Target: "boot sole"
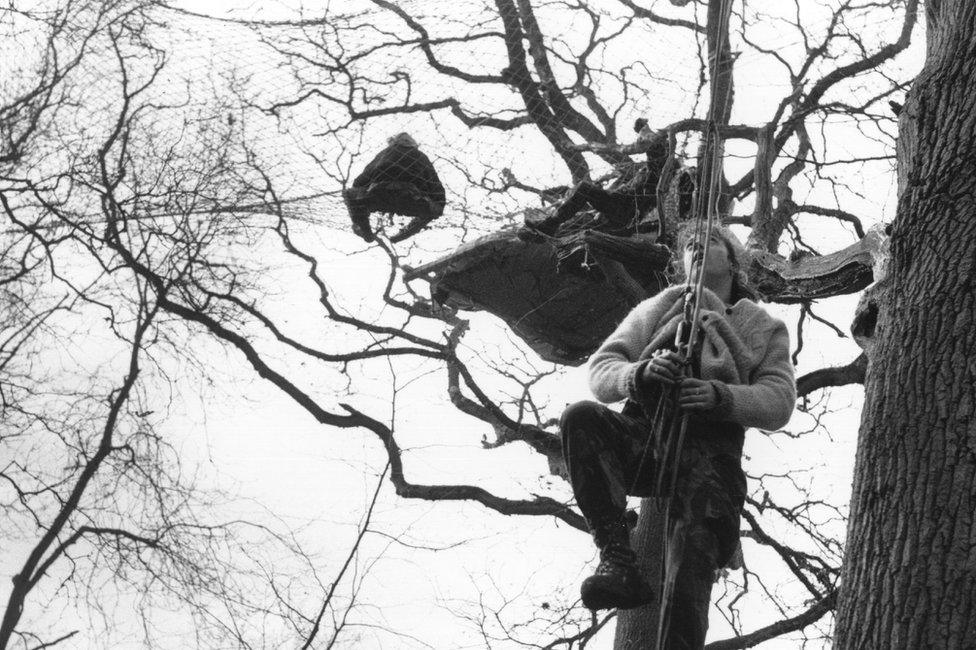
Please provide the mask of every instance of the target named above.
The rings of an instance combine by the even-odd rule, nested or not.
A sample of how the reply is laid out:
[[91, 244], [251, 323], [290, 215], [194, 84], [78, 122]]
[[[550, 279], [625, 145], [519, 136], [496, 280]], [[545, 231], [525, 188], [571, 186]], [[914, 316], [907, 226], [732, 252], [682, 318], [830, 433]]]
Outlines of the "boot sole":
[[621, 594], [620, 592], [591, 585], [581, 591], [583, 605], [590, 610], [615, 609], [631, 609], [652, 604], [656, 600], [652, 589], [648, 586], [643, 586], [637, 594]]

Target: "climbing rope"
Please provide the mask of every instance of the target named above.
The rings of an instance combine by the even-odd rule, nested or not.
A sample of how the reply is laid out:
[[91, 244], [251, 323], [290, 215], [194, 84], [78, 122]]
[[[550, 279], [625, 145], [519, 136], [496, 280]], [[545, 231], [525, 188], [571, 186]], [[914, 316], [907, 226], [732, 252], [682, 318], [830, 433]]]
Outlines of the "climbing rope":
[[[641, 474], [653, 441], [657, 465], [657, 474], [652, 495], [663, 504], [663, 529], [658, 627], [655, 649], [661, 650], [669, 629], [672, 599], [683, 540], [676, 539], [677, 522], [671, 516], [671, 508], [677, 482], [678, 470], [690, 418], [687, 413], [678, 414], [677, 404], [680, 387], [679, 381], [669, 390], [660, 393], [650, 416], [653, 427], [644, 445], [635, 477], [635, 485]], [[696, 185], [696, 206], [694, 228], [691, 237], [693, 255], [691, 268], [685, 283], [682, 318], [675, 336], [674, 346], [681, 359], [682, 377], [690, 376], [692, 363], [696, 356], [700, 325], [701, 301], [704, 285], [703, 267], [708, 255], [711, 237], [718, 211], [723, 153], [722, 141], [716, 119], [716, 109], [725, 103], [713, 94], [709, 107], [703, 141], [703, 154]], [[721, 0], [717, 42], [710, 64], [713, 85], [718, 77], [718, 66], [726, 35], [730, 0]], [[702, 201], [700, 190], [707, 182], [707, 201]], [[677, 550], [678, 563], [669, 561]]]

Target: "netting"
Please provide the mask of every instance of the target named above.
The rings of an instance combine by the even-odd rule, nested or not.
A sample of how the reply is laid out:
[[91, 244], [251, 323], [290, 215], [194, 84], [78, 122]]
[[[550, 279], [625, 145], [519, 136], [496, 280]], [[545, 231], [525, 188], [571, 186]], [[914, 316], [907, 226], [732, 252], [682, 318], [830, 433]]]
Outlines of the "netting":
[[[235, 11], [224, 19], [161, 6], [153, 9], [122, 37], [131, 83], [152, 81], [138, 100], [153, 107], [131, 133], [134, 152], [181, 151], [178, 158], [145, 156], [143, 178], [126, 179], [144, 189], [155, 181], [174, 190], [130, 211], [130, 219], [175, 220], [170, 230], [177, 235], [188, 213], [204, 221], [261, 218], [273, 211], [319, 231], [356, 234], [369, 242], [376, 231], [399, 243], [430, 229], [441, 232], [409, 260], [420, 265], [479, 235], [506, 231], [507, 266], [498, 263], [498, 242], [491, 240], [477, 257], [485, 267], [476, 286], [447, 264], [428, 266], [432, 293], [461, 305], [490, 307], [529, 339], [545, 339], [559, 351], [550, 358], [580, 358], [605, 332], [601, 329], [584, 342], [572, 334], [599, 313], [611, 324], [629, 304], [663, 283], [659, 247], [691, 211], [692, 179], [701, 128], [685, 123], [664, 150], [661, 128], [704, 117], [708, 97], [703, 9], [690, 7], [677, 27], [643, 19], [625, 5], [567, 5], [561, 2], [465, 2], [448, 5], [365, 0], [304, 12], [284, 6]], [[829, 4], [798, 15], [796, 29], [761, 28], [753, 10], [734, 14], [731, 35], [737, 91], [730, 120], [752, 127], [783, 116], [790, 97], [789, 75], [769, 59], [803, 59], [811, 43], [840, 27]], [[71, 123], [33, 153], [35, 171], [67, 168], [111, 133], [122, 93], [117, 52], [105, 38], [72, 74]], [[890, 174], [890, 120], [852, 113], [844, 95], [822, 111], [821, 133], [807, 132], [809, 151], [788, 140], [772, 172], [782, 170], [800, 150], [804, 163], [817, 161], [855, 132], [874, 149], [857, 155]], [[882, 208], [867, 190], [870, 174], [837, 180], [826, 166], [812, 166], [791, 183], [790, 200], [852, 200], [876, 213]], [[731, 138], [726, 144], [725, 171], [730, 183], [745, 178], [755, 164], [756, 143]], [[96, 231], [101, 218], [96, 194], [59, 197], [60, 208]], [[844, 14], [843, 30], [888, 38], [901, 19], [866, 28], [878, 16], [867, 8]], [[893, 63], [858, 77], [867, 104], [881, 96], [868, 83], [890, 83], [898, 69]], [[747, 181], [725, 213], [748, 222], [753, 190]], [[842, 53], [832, 52], [812, 62], [809, 77], [837, 67]], [[188, 169], [210, 171], [205, 186], [180, 187]], [[575, 303], [580, 308], [557, 337], [548, 329]], [[535, 296], [518, 310], [504, 307], [527, 294]], [[390, 147], [400, 133], [418, 146]], [[836, 228], [820, 224], [825, 239], [836, 238]], [[484, 287], [512, 289], [487, 299]], [[599, 292], [606, 303], [581, 298]], [[675, 162], [673, 173], [665, 173], [665, 159]]]
[[[560, 208], [575, 179], [570, 154], [586, 144], [603, 144], [605, 150], [580, 154], [596, 187], [610, 191], [628, 185], [646, 165], [647, 157], [631, 124], [640, 116], [654, 129], [703, 114], [707, 94], [702, 33], [637, 19], [625, 6], [532, 2], [549, 71], [533, 48], [529, 22], [520, 17], [522, 72], [515, 69], [498, 3], [342, 2], [306, 14], [280, 6], [237, 11], [229, 21], [156, 6], [123, 39], [133, 82], [147, 82], [155, 62], [164, 64], [139, 102], [155, 104], [134, 134], [134, 150], [158, 153], [179, 145], [185, 154], [166, 165], [146, 155], [143, 178], [125, 178], [118, 195], [147, 196], [126, 186], [167, 187], [153, 205], [134, 205], [129, 218], [157, 221], [157, 230], [179, 242], [185, 229], [181, 219], [267, 222], [270, 198], [258, 176], [237, 177], [237, 162], [252, 163], [268, 176], [284, 216], [336, 241], [354, 230], [343, 194], [396, 133], [409, 133], [430, 162], [444, 190], [443, 208], [414, 182], [404, 192], [416, 201], [398, 216], [396, 206], [369, 213], [369, 227], [395, 237], [419, 215], [431, 236], [406, 254], [417, 268], [484, 234], [521, 226], [526, 216], [544, 219]], [[592, 229], [601, 216], [588, 199], [553, 246], [490, 240], [478, 254], [432, 266], [432, 294], [499, 315], [548, 359], [576, 362], [585, 356], [635, 299], [661, 282], [661, 251], [630, 235], [655, 233], [656, 217], [648, 210], [642, 225]], [[91, 157], [113, 126], [122, 92], [117, 58], [104, 33], [92, 42], [96, 56], [86, 57], [71, 74], [71, 103], [47, 116], [50, 138], [38, 138], [33, 173], [91, 167]], [[834, 25], [830, 6], [803, 10], [803, 30], [755, 29], [754, 14], [735, 15], [732, 28], [737, 92], [731, 121], [754, 125], [772, 118], [790, 91], [789, 78], [761, 64], [772, 55], [797, 62]], [[824, 98], [823, 133], [810, 132], [818, 150], [854, 148], [854, 138], [836, 137], [842, 120], [866, 119], [841, 132], [875, 144], [860, 157], [890, 153], [882, 129], [894, 130], [892, 118], [872, 120], [837, 111], [880, 94], [871, 84], [900, 77], [894, 63], [857, 78], [855, 86]], [[792, 201], [811, 202], [827, 194], [850, 211], [881, 215], [885, 205], [867, 190], [883, 172], [890, 187], [890, 161], [878, 160], [838, 187], [821, 167], [797, 181]], [[1, 44], [14, 73], [0, 80], [5, 98], [23, 94], [43, 60], [43, 29], [34, 34], [17, 28]], [[57, 208], [99, 237], [105, 227], [97, 192], [58, 195]], [[894, 13], [869, 29], [865, 23], [879, 14], [865, 11], [845, 18], [844, 30], [862, 34], [868, 52], [896, 32], [901, 17]], [[730, 181], [752, 168], [755, 146], [750, 142], [728, 140], [726, 166]], [[674, 151], [682, 165], [692, 164], [698, 146], [694, 129], [678, 131]], [[809, 71], [811, 79], [849, 61], [833, 50]], [[205, 168], [220, 170], [207, 184], [184, 187], [182, 180]], [[556, 119], [535, 121], [528, 109], [538, 103]], [[217, 241], [207, 253], [221, 262], [230, 254]], [[62, 42], [61, 60], [68, 60], [78, 41]], [[627, 272], [608, 278], [610, 256]], [[552, 141], [544, 131], [555, 124], [566, 137]], [[690, 10], [680, 14], [695, 26], [705, 17]], [[836, 224], [821, 227], [836, 249]], [[792, 162], [789, 143], [775, 169]], [[351, 236], [339, 243], [343, 253], [359, 243]], [[551, 75], [563, 98], [547, 94]], [[78, 32], [93, 19], [79, 10]], [[679, 210], [677, 192], [669, 193], [670, 211]], [[749, 213], [748, 195], [736, 214]], [[97, 189], [100, 178], [85, 178]], [[594, 127], [602, 137], [587, 138]]]
[[[570, 148], [591, 142], [611, 144], [635, 141], [629, 125], [645, 117], [653, 130], [689, 117], [703, 117], [707, 97], [704, 34], [637, 19], [627, 7], [581, 5], [570, 11], [564, 3], [533, 2], [534, 23], [519, 15], [521, 67], [506, 46], [504, 3], [464, 2], [444, 6], [415, 1], [396, 3], [361, 1], [336, 4], [319, 13], [304, 13], [284, 7], [238, 10], [227, 20], [160, 8], [157, 12], [166, 65], [151, 93], [204, 111], [224, 110], [227, 119], [240, 119], [240, 134], [283, 187], [281, 197], [292, 217], [349, 229], [341, 193], [396, 133], [409, 132], [432, 162], [448, 193], [443, 224], [465, 225], [477, 217], [483, 225], [515, 219], [525, 208], [554, 196], [574, 181]], [[769, 56], [743, 43], [750, 14], [734, 17], [732, 35], [736, 51], [737, 95], [733, 116], [755, 125], [772, 116], [780, 97], [788, 95], [788, 78], [759, 64]], [[833, 26], [829, 6], [805, 9], [804, 31], [749, 33], [750, 39], [788, 59]], [[640, 154], [581, 154], [588, 176], [609, 186], [629, 161], [640, 165]], [[108, 109], [117, 98], [105, 90], [115, 84], [108, 56], [103, 67], [91, 66], [81, 72], [91, 89], [90, 106]], [[750, 144], [730, 143], [727, 165], [730, 177], [750, 168]], [[680, 131], [676, 153], [682, 163], [693, 162], [698, 141], [694, 131]], [[852, 34], [860, 29], [853, 18], [869, 21], [868, 11], [846, 17]], [[891, 15], [890, 24], [871, 27], [879, 35], [894, 28], [901, 18]], [[701, 10], [681, 15], [691, 24], [703, 25]]]

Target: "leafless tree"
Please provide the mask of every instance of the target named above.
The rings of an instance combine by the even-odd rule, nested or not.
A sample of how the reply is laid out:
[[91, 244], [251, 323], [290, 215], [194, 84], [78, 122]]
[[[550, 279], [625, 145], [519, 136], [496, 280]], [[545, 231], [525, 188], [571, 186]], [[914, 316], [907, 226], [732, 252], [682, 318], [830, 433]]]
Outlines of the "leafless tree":
[[[4, 591], [0, 649], [69, 646], [101, 623], [108, 643], [141, 627], [147, 645], [166, 644], [169, 633], [159, 625], [162, 611], [178, 611], [187, 626], [181, 633], [201, 648], [233, 643], [245, 648], [310, 637], [311, 622], [290, 628], [293, 604], [275, 590], [280, 583], [306, 574], [311, 559], [293, 534], [264, 512], [246, 520], [222, 514], [223, 493], [195, 481], [196, 470], [163, 432], [180, 407], [173, 405], [193, 360], [186, 352], [185, 327], [171, 329], [156, 293], [115, 251], [158, 260], [176, 277], [201, 270], [189, 266], [212, 241], [216, 227], [193, 217], [196, 206], [236, 206], [248, 196], [249, 186], [234, 175], [247, 164], [242, 147], [231, 147], [235, 132], [222, 107], [191, 113], [185, 101], [146, 100], [165, 69], [167, 54], [149, 42], [154, 4], [71, 1], [0, 9], [5, 35], [28, 54], [20, 77], [8, 79], [2, 103], [3, 156], [0, 162], [0, 202], [3, 218], [0, 246], [0, 501], [4, 561], [14, 567], [9, 593]], [[50, 605], [77, 614], [54, 622], [42, 613]], [[223, 266], [211, 260], [208, 269], [219, 276]], [[127, 218], [147, 225], [134, 232]], [[333, 602], [330, 612], [345, 611]], [[334, 643], [341, 629], [327, 636]]]
[[[87, 135], [96, 147], [67, 146], [56, 128], [25, 127], [8, 137], [11, 169], [1, 193], [12, 228], [10, 276], [50, 257], [46, 242], [80, 244], [76, 252], [108, 278], [126, 277], [128, 323], [150, 323], [154, 343], [177, 353], [192, 341], [217, 341], [327, 429], [367, 431], [385, 451], [389, 480], [399, 497], [435, 501], [472, 501], [505, 515], [542, 515], [583, 530], [564, 488], [522, 498], [501, 497], [478, 485], [414, 479], [395, 428], [359, 389], [379, 363], [415, 376], [446, 372], [446, 400], [493, 432], [486, 449], [522, 442], [546, 459], [553, 474], [563, 472], [555, 420], [560, 404], [546, 404], [543, 387], [561, 376], [556, 364], [579, 363], [625, 312], [629, 300], [610, 282], [558, 272], [559, 251], [520, 244], [513, 231], [528, 203], [551, 203], [552, 188], [624, 173], [648, 147], [673, 137], [693, 166], [702, 132], [715, 126], [731, 155], [721, 196], [727, 223], [748, 227], [745, 259], [754, 288], [767, 300], [798, 305], [798, 327], [819, 319], [813, 301], [859, 292], [869, 284], [887, 243], [883, 229], [866, 230], [856, 215], [864, 206], [851, 170], [887, 170], [893, 157], [896, 118], [885, 102], [900, 98], [910, 79], [896, 58], [908, 48], [917, 21], [918, 1], [800, 3], [768, 15], [750, 5], [706, 1], [646, 4], [500, 0], [432, 10], [427, 3], [366, 1], [284, 20], [210, 18], [163, 5], [146, 7], [139, 20], [99, 25], [97, 33], [108, 36], [101, 63], [113, 66], [114, 111]], [[409, 120], [442, 139], [432, 144], [454, 194], [441, 230], [397, 249], [383, 240], [366, 254], [385, 266], [386, 281], [372, 297], [344, 293], [328, 262], [343, 254], [316, 241], [315, 212], [335, 212], [334, 196], [377, 139]], [[749, 647], [785, 634], [826, 635], [816, 624], [835, 607], [841, 552], [835, 521], [843, 517], [843, 504], [822, 503], [814, 494], [784, 505], [775, 487], [794, 477], [756, 475], [744, 519], [747, 543], [774, 555], [805, 593], [784, 602], [747, 560], [741, 575], [726, 579], [724, 605], [737, 636], [709, 644], [711, 648]], [[279, 73], [269, 85], [242, 71], [230, 81], [237, 95], [200, 109], [188, 93], [161, 94], [168, 48], [152, 36], [156, 18], [245, 30]], [[781, 71], [785, 82], [760, 123], [734, 124], [737, 71], [758, 60]], [[802, 406], [817, 418], [819, 390], [864, 381], [866, 356], [839, 368], [816, 369], [799, 377]], [[499, 315], [517, 336], [505, 353], [494, 355], [461, 312], [477, 308]], [[313, 199], [293, 190], [295, 170], [273, 158], [287, 144], [304, 153], [322, 176], [325, 189]], [[764, 589], [781, 616], [755, 629], [742, 629], [735, 606], [740, 593]], [[810, 217], [827, 219], [853, 243], [823, 255], [806, 242]], [[29, 160], [29, 137], [64, 145], [71, 158]], [[654, 60], [643, 42], [690, 51], [683, 69]], [[659, 130], [627, 143], [620, 126], [649, 113]], [[651, 249], [660, 273], [644, 280], [640, 289], [652, 294], [668, 271], [664, 240]], [[621, 617], [618, 638], [647, 635], [648, 619]], [[680, 80], [684, 92], [663, 110], [658, 96], [666, 77]], [[444, 239], [466, 245], [433, 263], [419, 241], [442, 247]], [[464, 136], [494, 148], [487, 159], [452, 145]], [[327, 334], [288, 321], [296, 309], [314, 317]], [[587, 627], [555, 635], [569, 646], [589, 638]], [[323, 374], [346, 386], [339, 394], [317, 382]], [[854, 134], [862, 138], [852, 154], [838, 143]], [[79, 100], [80, 115], [92, 116], [96, 106]], [[713, 106], [714, 126], [701, 117], [707, 102]], [[273, 145], [257, 134], [275, 130]], [[91, 293], [72, 289], [70, 302]]]
[[[493, 2], [439, 14], [412, 5], [375, 0], [347, 13], [303, 16], [289, 23], [253, 25], [260, 35], [291, 67], [293, 90], [254, 94], [254, 104], [286, 125], [299, 122], [311, 107], [327, 116], [316, 135], [349, 139], [392, 122], [389, 118], [423, 115], [439, 130], [477, 132], [479, 139], [511, 142], [511, 134], [529, 131], [543, 138], [569, 177], [552, 174], [550, 184], [592, 178], [594, 169], [623, 166], [658, 139], [675, 133], [691, 144], [708, 125], [694, 110], [703, 97], [716, 104], [717, 126], [730, 151], [743, 151], [751, 162], [724, 184], [723, 204], [730, 209], [726, 222], [750, 227], [746, 253], [753, 285], [767, 300], [800, 304], [798, 328], [817, 317], [811, 301], [860, 291], [870, 283], [886, 237], [881, 230], [867, 231], [844, 200], [855, 201], [858, 188], [847, 180], [854, 169], [892, 161], [896, 118], [886, 101], [899, 98], [910, 80], [895, 58], [908, 47], [917, 22], [918, 3], [910, 1], [867, 7], [847, 3], [797, 4], [789, 17], [768, 15], [755, 8], [717, 2], [675, 3], [684, 9], [650, 9], [630, 1], [612, 9], [587, 3]], [[490, 234], [440, 261], [405, 269], [407, 296], [413, 280], [428, 279], [448, 305], [484, 308], [501, 316], [543, 356], [560, 360], [584, 356], [620, 317], [627, 302], [612, 294], [610, 309], [575, 286], [568, 290], [537, 268], [553, 262], [535, 250], [518, 249], [511, 230]], [[810, 626], [834, 607], [840, 561], [840, 541], [819, 531], [818, 523], [843, 512], [816, 499], [783, 508], [758, 476], [743, 535], [774, 551], [807, 591], [808, 606], [782, 603], [783, 619], [713, 646], [743, 647]], [[633, 54], [623, 63], [612, 47], [642, 39], [690, 40], [701, 52], [699, 68], [690, 75], [705, 80], [654, 136], [622, 144], [618, 123], [653, 104], [654, 61]], [[423, 345], [451, 368], [450, 398], [465, 412], [492, 424], [498, 445], [522, 439], [544, 454], [558, 472], [552, 413], [533, 412], [529, 393], [505, 409], [445, 346], [431, 340]], [[788, 82], [763, 123], [731, 124], [734, 103], [733, 68], [750, 57], [765, 58], [782, 69]], [[442, 158], [494, 201], [481, 210], [506, 215], [537, 187], [515, 179], [534, 170], [508, 165], [500, 185], [490, 164], [471, 162], [466, 155], [445, 150]], [[474, 486], [417, 486], [399, 483], [401, 496], [425, 498], [472, 498], [503, 512], [551, 514], [552, 503], [498, 501]], [[847, 366], [814, 370], [799, 378], [803, 400], [825, 388], [864, 381], [865, 358], [860, 355]], [[813, 215], [853, 229], [853, 244], [823, 255], [806, 243], [801, 226]], [[320, 421], [337, 426], [360, 426], [375, 432], [396, 460], [400, 455], [387, 431], [356, 408], [344, 404], [345, 413], [319, 414]], [[840, 116], [866, 138], [855, 154], [836, 152]], [[461, 336], [453, 314], [433, 313], [423, 298], [399, 305], [408, 314], [437, 316], [454, 327], [449, 343]], [[300, 252], [290, 234], [283, 245], [307, 260], [329, 315], [337, 314], [311, 256]], [[769, 41], [769, 24], [786, 25], [803, 45], [790, 50]], [[794, 545], [770, 536], [763, 519], [791, 526], [804, 542]], [[514, 292], [500, 295], [493, 289], [512, 277], [534, 277]], [[645, 623], [624, 621], [622, 638], [646, 633]], [[885, 29], [864, 30], [865, 21], [883, 13], [891, 21]], [[797, 192], [835, 198], [829, 205], [795, 200]], [[270, 379], [299, 400], [309, 397], [275, 375]], [[605, 313], [606, 322], [587, 322], [580, 313]], [[717, 60], [717, 76], [708, 80], [708, 60]], [[574, 26], [546, 34], [542, 25]], [[569, 338], [582, 332], [592, 335], [582, 344]], [[248, 307], [267, 327], [272, 321]], [[391, 342], [404, 334], [384, 331]], [[398, 286], [394, 265], [389, 287]], [[471, 214], [470, 199], [458, 211]], [[722, 19], [722, 7], [731, 11], [731, 20]], [[332, 178], [344, 180], [341, 168]]]

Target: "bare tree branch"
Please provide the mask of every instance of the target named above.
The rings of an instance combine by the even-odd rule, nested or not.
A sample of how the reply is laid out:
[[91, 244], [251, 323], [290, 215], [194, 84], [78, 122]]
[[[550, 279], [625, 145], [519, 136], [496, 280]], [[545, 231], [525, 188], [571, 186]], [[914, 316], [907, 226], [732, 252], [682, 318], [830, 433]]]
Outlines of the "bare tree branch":
[[851, 384], [863, 384], [865, 376], [867, 361], [866, 355], [862, 352], [858, 357], [848, 364], [842, 366], [819, 369], [803, 375], [797, 379], [797, 391], [798, 397], [803, 397], [823, 388], [844, 386]]

